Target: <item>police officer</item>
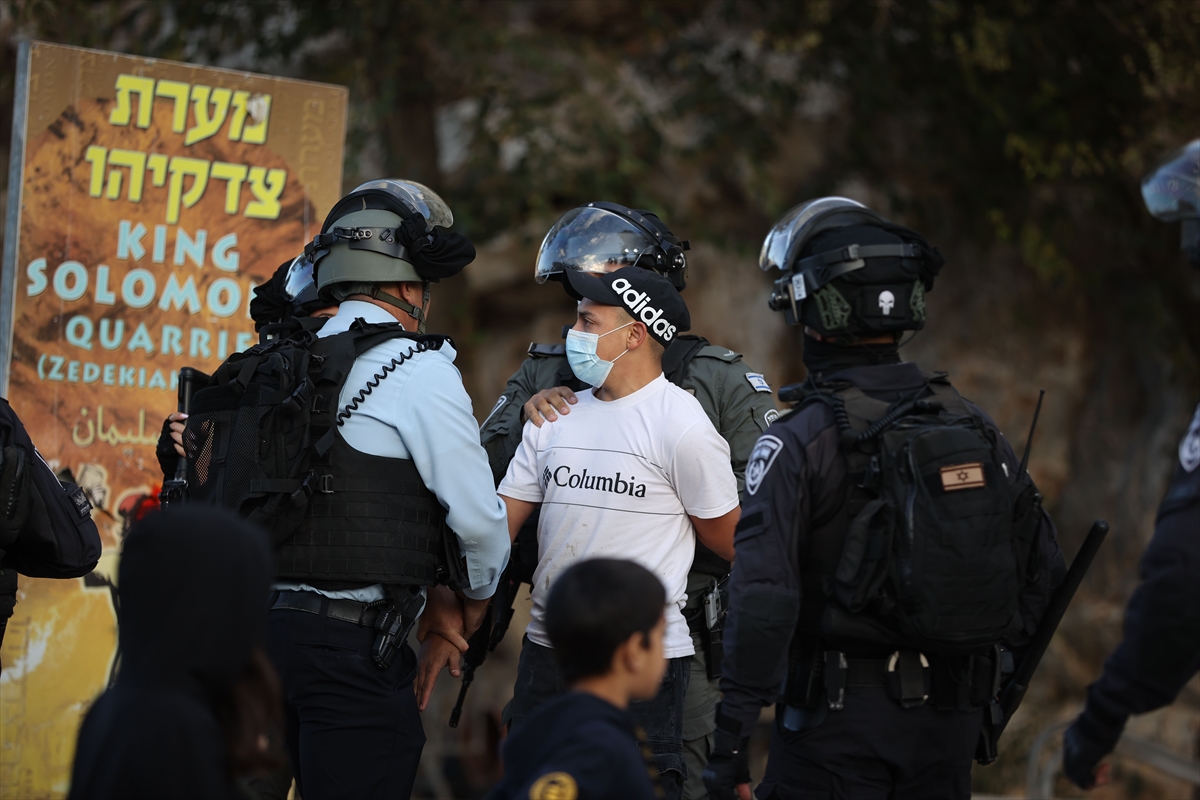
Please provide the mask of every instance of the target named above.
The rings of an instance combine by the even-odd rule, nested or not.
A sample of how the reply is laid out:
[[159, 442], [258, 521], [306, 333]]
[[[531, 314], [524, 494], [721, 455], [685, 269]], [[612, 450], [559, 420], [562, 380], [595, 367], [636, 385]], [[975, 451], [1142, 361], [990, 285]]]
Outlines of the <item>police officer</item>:
[[736, 537], [715, 748], [705, 778], [713, 798], [750, 797], [746, 745], [762, 707], [780, 698], [760, 800], [811, 797], [897, 798], [969, 797], [971, 764], [982, 725], [981, 707], [994, 696], [1008, 661], [1002, 644], [1019, 645], [1035, 631], [1051, 589], [1066, 573], [1051, 524], [1028, 477], [991, 419], [955, 392], [942, 373], [927, 373], [899, 359], [899, 335], [924, 326], [925, 297], [944, 260], [922, 237], [845, 198], [820, 198], [790, 210], [764, 242], [760, 267], [783, 270], [769, 305], [805, 328], [803, 359], [810, 377], [803, 387], [780, 392], [798, 405], [759, 439], [747, 468], [743, 514]]
[[[599, 201], [566, 213], [546, 235], [538, 257], [534, 279], [539, 283], [561, 278], [564, 269], [601, 273], [632, 264], [661, 273], [680, 291], [686, 287], [688, 242], [677, 238], [654, 213]], [[744, 363], [740, 354], [695, 335], [678, 335], [662, 357], [666, 378], [693, 394], [728, 445], [740, 493], [743, 487], [746, 463], [756, 438], [779, 416], [766, 378]], [[688, 603], [684, 611], [696, 648], [684, 710], [684, 752], [688, 773], [684, 796], [692, 800], [706, 796], [701, 776], [712, 746], [718, 690], [716, 674], [719, 666], [719, 627], [710, 631], [703, 607], [707, 596], [713, 609], [724, 587], [717, 588], [729, 573], [729, 564], [699, 542], [687, 586]], [[563, 344], [530, 344], [529, 357], [509, 380], [481, 429], [496, 483], [500, 483], [521, 440], [522, 424], [528, 419], [539, 425], [569, 411], [576, 390], [587, 388], [571, 372]], [[512, 557], [524, 583], [530, 581], [538, 556], [535, 518], [523, 528]], [[596, 252], [623, 253], [620, 259], [593, 257]]]
[[[1129, 716], [1148, 712], [1172, 703], [1184, 686], [1200, 669], [1200, 610], [1196, 587], [1200, 577], [1200, 441], [1200, 404], [1179, 447], [1175, 473], [1157, 514], [1155, 531], [1140, 563], [1140, 583], [1129, 600], [1125, 615], [1123, 640], [1106, 662], [1101, 677], [1088, 688], [1086, 707], [1064, 734], [1063, 767], [1067, 777], [1086, 790], [1109, 778], [1103, 767], [1097, 769], [1101, 759], [1115, 748]], [[1142, 192], [1149, 210], [1158, 220], [1182, 222], [1182, 248], [1193, 267], [1200, 267], [1200, 140], [1195, 140], [1143, 181]]]
[[[477, 628], [507, 560], [509, 548], [505, 510], [494, 491], [468, 396], [453, 362], [456, 353], [446, 337], [424, 336], [432, 283], [456, 274], [475, 257], [470, 241], [447, 230], [454, 220], [443, 200], [420, 183], [388, 179], [364, 183], [336, 204], [306, 253], [313, 264], [321, 300], [340, 307], [318, 332], [320, 343], [344, 334], [350, 342], [397, 321], [404, 330], [341, 364], [327, 355], [323, 369], [345, 376], [336, 397], [337, 423], [329, 461], [333, 473], [313, 492], [298, 532], [275, 545], [278, 576], [269, 614], [268, 647], [285, 689], [289, 750], [300, 794], [308, 800], [409, 796], [425, 739], [412, 689], [416, 660], [404, 637], [424, 605], [425, 587], [457, 577], [461, 609], [469, 629]], [[347, 352], [331, 343], [331, 352]]]

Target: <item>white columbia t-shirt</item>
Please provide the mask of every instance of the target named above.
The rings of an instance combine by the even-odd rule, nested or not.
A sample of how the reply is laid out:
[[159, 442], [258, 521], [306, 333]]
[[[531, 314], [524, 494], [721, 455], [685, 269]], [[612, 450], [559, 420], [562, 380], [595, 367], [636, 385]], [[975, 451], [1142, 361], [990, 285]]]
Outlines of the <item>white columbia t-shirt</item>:
[[581, 391], [569, 414], [539, 428], [530, 423], [525, 424], [522, 442], [497, 492], [502, 495], [542, 505], [538, 529], [539, 555], [532, 588], [532, 620], [527, 629], [528, 638], [541, 646], [551, 646], [543, 625], [546, 600], [555, 577], [577, 561], [592, 557], [624, 558], [640, 563], [661, 578], [667, 593], [665, 655], [670, 659], [695, 653], [682, 610], [686, 600], [686, 580], [693, 560], [696, 538], [689, 515], [704, 519], [720, 517], [739, 505], [736, 480], [730, 466], [730, 450], [694, 397], [661, 376], [631, 395], [612, 401], [597, 401], [591, 390]]

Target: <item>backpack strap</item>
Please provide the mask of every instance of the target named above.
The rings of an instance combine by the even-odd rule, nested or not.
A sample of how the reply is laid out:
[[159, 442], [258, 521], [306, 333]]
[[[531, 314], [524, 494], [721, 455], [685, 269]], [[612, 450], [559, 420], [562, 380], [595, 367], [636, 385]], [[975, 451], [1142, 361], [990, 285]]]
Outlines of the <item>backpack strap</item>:
[[361, 318], [357, 318], [346, 332], [339, 335], [351, 337], [354, 344], [354, 353], [355, 357], [384, 342], [399, 338], [410, 339], [424, 345], [423, 349], [439, 350], [444, 343], [449, 342], [453, 345], [452, 339], [446, 335], [414, 333], [405, 330], [399, 322], [383, 323], [367, 323]]

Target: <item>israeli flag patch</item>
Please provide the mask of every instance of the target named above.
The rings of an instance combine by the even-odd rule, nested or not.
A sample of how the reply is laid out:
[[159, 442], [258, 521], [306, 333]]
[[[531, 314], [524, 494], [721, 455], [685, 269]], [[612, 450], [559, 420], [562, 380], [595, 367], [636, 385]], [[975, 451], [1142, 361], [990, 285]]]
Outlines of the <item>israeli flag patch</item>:
[[763, 374], [759, 373], [748, 372], [744, 375], [752, 388], [757, 392], [771, 393], [771, 389]]

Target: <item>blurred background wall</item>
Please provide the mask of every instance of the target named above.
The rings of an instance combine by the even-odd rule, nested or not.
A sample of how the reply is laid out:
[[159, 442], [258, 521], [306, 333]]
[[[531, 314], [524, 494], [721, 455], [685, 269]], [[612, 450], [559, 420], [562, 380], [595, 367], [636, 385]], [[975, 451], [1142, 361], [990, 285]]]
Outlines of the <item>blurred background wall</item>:
[[[1191, 410], [1200, 396], [1200, 276], [1178, 254], [1178, 226], [1157, 223], [1142, 208], [1138, 182], [1165, 152], [1200, 134], [1200, 4], [1190, 0], [991, 0], [816, 0], [778, 3], [719, 0], [425, 1], [0, 0], [0, 162], [6, 164], [17, 40], [27, 38], [345, 84], [352, 99], [345, 187], [382, 175], [418, 179], [440, 191], [480, 250], [477, 262], [434, 292], [433, 328], [454, 334], [478, 418], [485, 415], [531, 341], [555, 341], [574, 311], [560, 288], [531, 281], [536, 248], [555, 217], [572, 206], [600, 198], [654, 210], [693, 245], [688, 300], [695, 332], [743, 354], [776, 387], [803, 378], [799, 333], [765, 308], [768, 281], [756, 268], [758, 247], [774, 219], [803, 199], [834, 193], [852, 197], [925, 234], [948, 258], [930, 302], [930, 324], [904, 351], [905, 358], [948, 372], [963, 392], [991, 411], [1016, 447], [1022, 447], [1039, 387], [1048, 392], [1031, 463], [1070, 559], [1093, 518], [1107, 518], [1114, 530], [1062, 627], [994, 766], [974, 771], [979, 792], [1019, 792], [1031, 741], [1050, 723], [1070, 718], [1120, 634], [1120, 616]], [[425, 724], [430, 737], [423, 791], [432, 796], [472, 796], [494, 775], [495, 716], [509, 696], [520, 632], [515, 625], [503, 652], [481, 671], [461, 734], [442, 723], [457, 689], [447, 678]], [[1194, 680], [1175, 707], [1134, 721], [1129, 728], [1187, 755], [1196, 753], [1200, 684]], [[1144, 765], [1119, 761], [1113, 797], [1179, 797], [1184, 789]]]

